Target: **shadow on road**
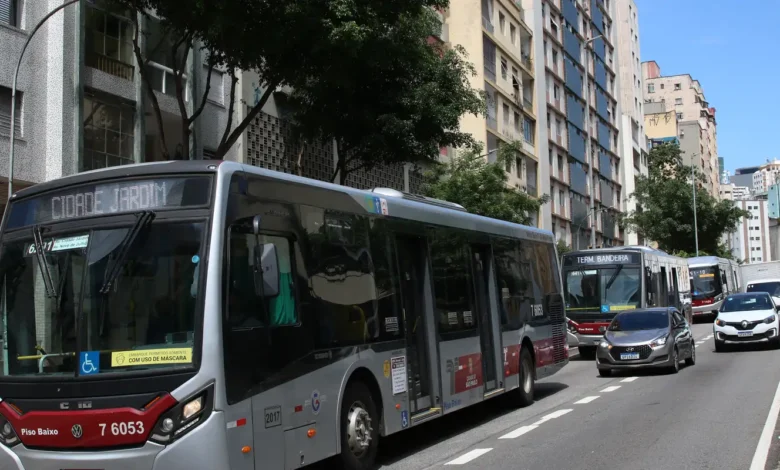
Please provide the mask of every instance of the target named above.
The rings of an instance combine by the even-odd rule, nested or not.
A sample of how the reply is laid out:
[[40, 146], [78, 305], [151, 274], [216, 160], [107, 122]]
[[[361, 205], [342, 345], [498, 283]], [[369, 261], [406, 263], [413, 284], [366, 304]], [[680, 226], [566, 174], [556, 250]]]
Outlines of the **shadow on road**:
[[[517, 396], [511, 392], [490, 400], [458, 411], [382, 439], [377, 459], [376, 470], [385, 467], [479, 426], [517, 410]], [[568, 388], [566, 384], [555, 382], [536, 383], [535, 392], [535, 401], [540, 402]], [[320, 470], [341, 468], [334, 462], [324, 462], [313, 467]]]

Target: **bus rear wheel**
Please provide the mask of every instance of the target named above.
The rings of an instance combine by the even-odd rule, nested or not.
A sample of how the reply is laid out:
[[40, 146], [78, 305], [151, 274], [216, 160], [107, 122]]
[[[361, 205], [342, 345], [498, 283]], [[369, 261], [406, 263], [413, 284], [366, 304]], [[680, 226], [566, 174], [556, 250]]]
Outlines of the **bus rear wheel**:
[[342, 404], [341, 415], [341, 462], [345, 470], [368, 470], [373, 467], [378, 447], [378, 436], [379, 420], [375, 402], [367, 387], [361, 382], [353, 382], [347, 386]]
[[523, 346], [520, 357], [520, 387], [518, 388], [519, 402], [521, 407], [530, 406], [534, 401], [534, 377], [535, 375], [533, 358], [528, 348], [524, 347]]

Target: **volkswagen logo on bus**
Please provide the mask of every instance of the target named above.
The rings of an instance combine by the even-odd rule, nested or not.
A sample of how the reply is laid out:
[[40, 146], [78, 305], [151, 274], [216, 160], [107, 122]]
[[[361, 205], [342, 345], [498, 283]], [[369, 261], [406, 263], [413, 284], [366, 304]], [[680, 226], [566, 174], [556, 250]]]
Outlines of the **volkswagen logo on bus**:
[[83, 436], [83, 429], [81, 425], [79, 424], [74, 424], [71, 429], [72, 434], [74, 438], [79, 439]]

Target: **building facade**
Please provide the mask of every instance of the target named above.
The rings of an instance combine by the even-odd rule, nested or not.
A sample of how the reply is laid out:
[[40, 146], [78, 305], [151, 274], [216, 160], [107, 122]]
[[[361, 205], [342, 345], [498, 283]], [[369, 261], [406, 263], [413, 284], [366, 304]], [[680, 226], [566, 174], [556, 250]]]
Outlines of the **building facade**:
[[750, 212], [749, 218], [741, 218], [735, 231], [727, 236], [729, 247], [736, 258], [747, 263], [763, 262], [772, 260], [770, 244], [770, 222], [768, 210], [768, 201], [750, 199], [734, 201], [734, 206]]
[[[634, 0], [616, 1], [617, 19], [616, 23], [618, 50], [620, 102], [621, 115], [620, 130], [622, 149], [621, 181], [623, 186], [623, 194], [627, 196], [621, 203], [624, 212], [631, 213], [637, 209], [636, 200], [629, 195], [634, 194], [636, 177], [648, 174], [647, 148], [644, 113], [643, 87], [641, 64], [639, 23], [637, 6]], [[628, 232], [625, 236], [627, 245], [638, 245], [645, 244], [645, 240], [636, 233]]]
[[541, 128], [547, 130], [540, 142], [539, 150], [549, 170], [548, 182], [552, 199], [545, 209], [551, 212], [551, 224], [544, 227], [553, 230], [557, 237], [575, 248], [584, 248], [591, 245], [591, 228], [596, 231], [596, 247], [623, 244], [623, 237], [616, 222], [616, 215], [621, 209], [624, 191], [621, 181], [622, 170], [620, 132], [620, 86], [617, 78], [618, 62], [615, 20], [617, 16], [614, 0], [523, 0], [523, 6], [535, 33], [536, 75], [542, 84], [537, 87], [538, 114]]
[[706, 179], [705, 187], [713, 197], [719, 197], [720, 173], [717, 149], [717, 125], [715, 117], [715, 108], [709, 106], [700, 83], [687, 74], [667, 76], [663, 76], [657, 61], [642, 62], [642, 73], [645, 84], [644, 93], [645, 103], [663, 103], [665, 112], [674, 112], [677, 118], [679, 130], [678, 135], [685, 165], [695, 165]]
[[[187, 72], [184, 76], [185, 105], [189, 113], [202, 103], [207, 74], [212, 73], [211, 85], [202, 114], [189, 141], [190, 155], [182, 155], [184, 137], [181, 131], [181, 118], [168, 56], [153, 53], [147, 37], [159, 42], [162, 36], [155, 20], [138, 19], [142, 31], [139, 44], [148, 56], [147, 70], [161, 116], [159, 121], [139, 72], [133, 50], [132, 39], [136, 18], [107, 11], [98, 1], [75, 3], [54, 14], [39, 30], [27, 49], [20, 70], [17, 88], [14, 189], [83, 171], [118, 165], [164, 159], [161, 134], [165, 137], [167, 153], [173, 158], [189, 159], [215, 148], [227, 123], [230, 80], [224, 73], [206, 68], [197, 48], [187, 51]], [[9, 173], [10, 115], [10, 97], [15, 65], [32, 29], [49, 12], [63, 3], [58, 0], [0, 1], [0, 176], [4, 182], [0, 191], [6, 190]], [[237, 158], [234, 151], [225, 158]]]

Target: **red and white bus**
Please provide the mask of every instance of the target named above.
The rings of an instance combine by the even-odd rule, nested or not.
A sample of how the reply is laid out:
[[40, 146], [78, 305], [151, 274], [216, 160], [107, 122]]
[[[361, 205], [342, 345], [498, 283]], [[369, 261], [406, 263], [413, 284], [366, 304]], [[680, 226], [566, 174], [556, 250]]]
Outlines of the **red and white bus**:
[[134, 165], [85, 173], [37, 185], [17, 193], [8, 207], [0, 235], [0, 273], [3, 283], [2, 312], [3, 352], [0, 379], [0, 469], [292, 469], [335, 456], [341, 469], [371, 469], [381, 438], [511, 391], [523, 405], [533, 402], [534, 381], [557, 372], [568, 362], [561, 282], [552, 233], [470, 214], [457, 205], [389, 190], [362, 191], [234, 163], [193, 161]]

